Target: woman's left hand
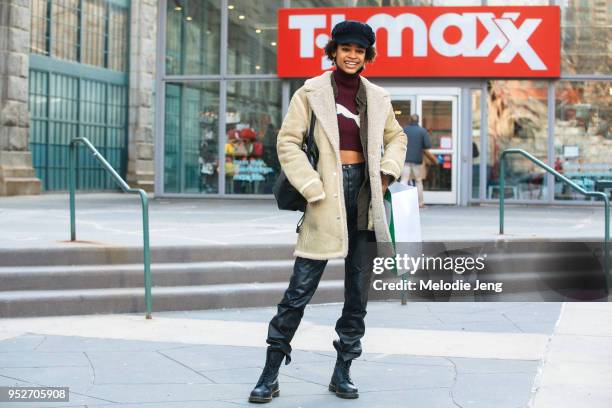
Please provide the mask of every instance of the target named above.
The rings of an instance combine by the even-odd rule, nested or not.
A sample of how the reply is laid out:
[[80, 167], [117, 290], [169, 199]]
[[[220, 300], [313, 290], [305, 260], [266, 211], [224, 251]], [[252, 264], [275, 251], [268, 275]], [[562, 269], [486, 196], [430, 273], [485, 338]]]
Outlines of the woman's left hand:
[[387, 175], [388, 174], [381, 173], [381, 177], [382, 191], [383, 195], [385, 194], [388, 187], [390, 183], [391, 176]]

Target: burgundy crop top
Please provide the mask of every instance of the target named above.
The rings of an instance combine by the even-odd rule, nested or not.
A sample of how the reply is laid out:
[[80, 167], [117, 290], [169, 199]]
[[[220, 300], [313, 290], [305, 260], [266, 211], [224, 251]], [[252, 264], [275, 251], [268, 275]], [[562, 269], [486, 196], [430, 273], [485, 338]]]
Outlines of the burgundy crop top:
[[359, 74], [348, 74], [336, 68], [333, 72], [334, 79], [338, 90], [337, 98], [335, 99], [339, 133], [340, 137], [340, 150], [348, 150], [357, 151], [363, 153], [363, 150], [360, 138], [360, 119], [357, 107], [356, 98], [360, 84], [360, 78]]

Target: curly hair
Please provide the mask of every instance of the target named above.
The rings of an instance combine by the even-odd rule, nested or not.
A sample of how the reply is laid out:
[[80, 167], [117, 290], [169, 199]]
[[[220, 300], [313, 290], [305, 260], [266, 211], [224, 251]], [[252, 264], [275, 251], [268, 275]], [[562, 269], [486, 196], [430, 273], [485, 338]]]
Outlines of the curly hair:
[[[328, 59], [334, 62], [333, 52], [335, 52], [339, 44], [333, 40], [329, 40], [325, 47], [325, 54], [327, 55]], [[376, 54], [376, 50], [374, 46], [369, 46], [371, 47], [366, 48], [365, 57], [365, 63], [369, 63], [375, 60]]]

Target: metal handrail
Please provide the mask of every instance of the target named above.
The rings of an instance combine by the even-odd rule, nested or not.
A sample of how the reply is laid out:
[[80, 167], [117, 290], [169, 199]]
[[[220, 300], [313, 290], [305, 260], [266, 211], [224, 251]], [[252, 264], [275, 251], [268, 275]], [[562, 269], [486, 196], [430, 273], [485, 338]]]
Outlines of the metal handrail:
[[145, 297], [146, 319], [151, 319], [152, 307], [152, 299], [151, 288], [152, 282], [150, 264], [149, 231], [148, 204], [148, 196], [144, 190], [131, 188], [99, 152], [87, 138], [83, 137], [77, 137], [72, 139], [70, 143], [69, 166], [70, 213], [71, 231], [71, 241], [76, 241], [75, 204], [77, 144], [81, 143], [87, 147], [92, 153], [94, 158], [98, 160], [103, 167], [107, 170], [125, 193], [139, 194], [142, 206], [143, 234], [144, 281], [145, 293]]
[[605, 227], [604, 252], [604, 277], [606, 284], [606, 294], [609, 290], [609, 277], [610, 273], [609, 266], [610, 217], [610, 205], [609, 200], [606, 194], [602, 192], [597, 192], [587, 191], [569, 179], [529, 153], [522, 149], [512, 148], [502, 151], [500, 158], [500, 187], [499, 232], [502, 236], [504, 232], [504, 214], [505, 192], [505, 156], [511, 154], [519, 154], [526, 158], [546, 171], [562, 181], [578, 192], [588, 197], [600, 197], [604, 201], [605, 213]]

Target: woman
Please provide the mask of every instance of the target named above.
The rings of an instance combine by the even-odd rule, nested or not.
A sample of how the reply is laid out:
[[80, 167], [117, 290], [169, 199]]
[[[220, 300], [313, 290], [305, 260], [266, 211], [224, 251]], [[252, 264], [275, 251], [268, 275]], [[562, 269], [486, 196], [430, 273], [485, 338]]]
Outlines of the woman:
[[[265, 367], [249, 398], [249, 402], [268, 402], [279, 395], [278, 372], [283, 359], [289, 364], [291, 351], [290, 343], [303, 315], [304, 309], [314, 294], [328, 259], [345, 257], [345, 300], [343, 310], [335, 328], [340, 338], [332, 343], [338, 355], [329, 388], [340, 398], [358, 398], [358, 392], [349, 375], [350, 362], [361, 354], [361, 342], [365, 329], [364, 321], [372, 268], [371, 243], [390, 241], [383, 203], [383, 194], [389, 184], [399, 178], [405, 156], [407, 139], [395, 117], [388, 93], [359, 75], [365, 65], [375, 58], [375, 34], [369, 25], [355, 21], [345, 21], [336, 25], [325, 50], [336, 69], [310, 79], [294, 94], [277, 139], [277, 150], [280, 163], [288, 179], [308, 201], [294, 254], [296, 258], [292, 277], [276, 314], [269, 324], [267, 357]], [[312, 113], [316, 118], [314, 136], [320, 154], [315, 171], [301, 148]]]

